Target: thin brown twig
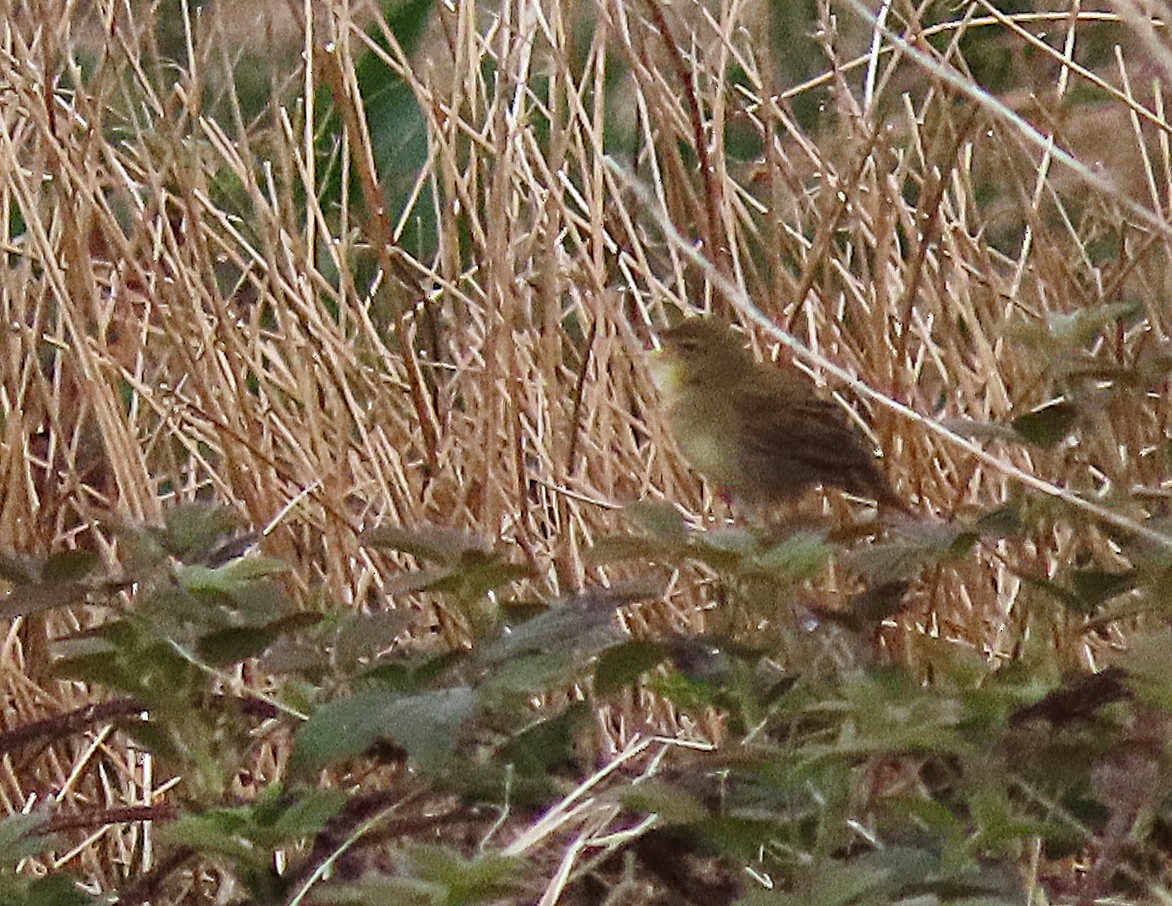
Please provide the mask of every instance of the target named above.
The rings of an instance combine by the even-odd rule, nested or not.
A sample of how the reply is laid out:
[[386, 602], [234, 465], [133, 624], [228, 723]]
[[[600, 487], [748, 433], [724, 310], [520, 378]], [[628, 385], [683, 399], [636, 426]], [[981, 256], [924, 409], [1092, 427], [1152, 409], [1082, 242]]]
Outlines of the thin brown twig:
[[721, 184], [716, 180], [702, 113], [696, 92], [694, 70], [690, 70], [685, 62], [658, 0], [646, 0], [653, 21], [671, 61], [675, 76], [682, 87], [692, 126], [694, 145], [700, 167], [700, 174], [704, 187], [707, 238], [705, 246], [711, 250], [712, 259], [719, 272], [727, 277], [732, 273], [731, 261], [722, 226], [721, 210], [724, 196]]
[[393, 231], [374, 161], [368, 133], [363, 124], [360, 99], [354, 96], [356, 85], [346, 75], [337, 51], [325, 47], [327, 42], [321, 41], [316, 49], [315, 58], [319, 64], [324, 82], [330, 88], [336, 109], [340, 112], [354, 157], [367, 214], [362, 221], [369, 245], [376, 250], [385, 278], [379, 286], [380, 295], [389, 302], [389, 309], [396, 326], [395, 332], [399, 350], [405, 366], [411, 398], [424, 439], [424, 452], [433, 470], [438, 464], [439, 426], [435, 411], [435, 401], [429, 396], [426, 383], [411, 338], [409, 323], [409, 309], [395, 302], [391, 293], [390, 277], [398, 272], [391, 252], [394, 248]]

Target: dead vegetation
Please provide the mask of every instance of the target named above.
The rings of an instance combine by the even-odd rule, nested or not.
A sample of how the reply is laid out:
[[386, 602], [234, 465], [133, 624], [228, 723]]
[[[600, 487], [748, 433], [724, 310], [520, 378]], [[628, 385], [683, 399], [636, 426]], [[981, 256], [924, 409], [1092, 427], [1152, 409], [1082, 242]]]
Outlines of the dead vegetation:
[[[802, 362], [868, 419], [900, 493], [943, 519], [976, 517], [1023, 493], [1009, 466], [1138, 521], [1165, 512], [1170, 407], [1167, 399], [1172, 163], [1162, 84], [1172, 76], [1165, 28], [1129, 1], [1004, 15], [986, 4], [893, 4], [877, 22], [852, 3], [822, 3], [808, 20], [755, 3], [567, 2], [438, 5], [428, 34], [411, 56], [372, 45], [369, 13], [323, 3], [295, 30], [310, 68], [272, 66], [269, 104], [238, 97], [231, 66], [268, 45], [242, 47], [212, 4], [195, 20], [162, 20], [176, 6], [98, 4], [89, 14], [65, 2], [9, 5], [0, 36], [0, 207], [3, 211], [3, 435], [0, 446], [0, 547], [36, 556], [78, 547], [117, 563], [113, 526], [156, 521], [176, 501], [224, 501], [263, 536], [264, 551], [289, 563], [294, 593], [343, 608], [414, 607], [420, 644], [459, 645], [466, 628], [427, 596], [388, 595], [400, 561], [361, 544], [361, 531], [377, 524], [468, 528], [531, 566], [533, 594], [554, 596], [627, 576], [584, 557], [592, 541], [621, 527], [620, 508], [641, 499], [674, 501], [701, 524], [725, 519], [729, 511], [687, 471], [670, 439], [644, 360], [658, 328], [691, 311], [739, 317], [722, 278], [813, 353]], [[1022, 571], [1046, 575], [1080, 558], [1118, 565], [1124, 555], [1093, 525], [1064, 522], [1060, 512], [1025, 544], [986, 543], [965, 560], [927, 571], [883, 636], [888, 657], [926, 674], [940, 638], [998, 664], [1040, 644], [1062, 668], [1093, 667], [1136, 626], [1119, 620], [1088, 636], [1080, 617], [1028, 604]], [[173, 782], [119, 734], [105, 732], [3, 762], [0, 796], [10, 813], [50, 796], [83, 807], [161, 803]], [[14, 619], [0, 658], [9, 729], [84, 705], [90, 690], [48, 677], [49, 641], [101, 622], [100, 607]], [[381, 207], [379, 153], [357, 97], [356, 60], [371, 52], [402, 78], [421, 111], [427, 157], [404, 177], [410, 212]], [[828, 362], [926, 419], [955, 428], [1007, 424], [1079, 381], [1077, 440], [1042, 449], [975, 434], [993, 462], [846, 385], [819, 363]], [[150, 862], [148, 833], [135, 823], [102, 826], [42, 869], [66, 868], [108, 891]], [[599, 716], [600, 764], [632, 750], [647, 727], [698, 739], [709, 735], [646, 694]], [[705, 624], [695, 585], [681, 583], [626, 618], [637, 634], [696, 631]], [[277, 775], [286, 739], [278, 735], [258, 754], [255, 783]], [[331, 98], [338, 130], [332, 156], [322, 155], [325, 117], [306, 92]], [[749, 328], [762, 357], [778, 348], [764, 331]], [[241, 689], [264, 681], [245, 670], [225, 681]], [[1095, 382], [1113, 380], [1127, 390], [1103, 396]]]

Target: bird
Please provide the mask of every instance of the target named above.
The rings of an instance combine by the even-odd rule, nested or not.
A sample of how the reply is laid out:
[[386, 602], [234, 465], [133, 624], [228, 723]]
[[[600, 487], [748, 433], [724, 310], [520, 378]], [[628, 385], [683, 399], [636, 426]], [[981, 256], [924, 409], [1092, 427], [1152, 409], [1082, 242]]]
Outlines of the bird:
[[726, 322], [708, 317], [692, 317], [661, 333], [663, 349], [653, 370], [680, 451], [695, 470], [727, 492], [737, 502], [752, 509], [795, 501], [814, 486], [834, 487], [908, 514], [909, 508], [892, 487], [870, 447], [852, 425], [839, 405], [820, 396], [813, 382], [795, 369], [756, 362], [738, 333]]

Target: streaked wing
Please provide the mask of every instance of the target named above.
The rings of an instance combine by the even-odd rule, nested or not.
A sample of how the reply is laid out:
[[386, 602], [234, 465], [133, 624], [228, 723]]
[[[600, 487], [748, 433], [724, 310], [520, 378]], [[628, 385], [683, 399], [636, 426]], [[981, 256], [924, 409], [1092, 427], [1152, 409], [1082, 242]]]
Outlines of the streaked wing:
[[793, 495], [814, 484], [834, 485], [855, 492], [883, 494], [888, 485], [877, 467], [871, 447], [849, 422], [845, 413], [836, 403], [811, 395], [778, 394], [774, 386], [753, 389], [737, 397], [738, 414], [743, 428], [742, 466], [770, 496], [783, 497]]

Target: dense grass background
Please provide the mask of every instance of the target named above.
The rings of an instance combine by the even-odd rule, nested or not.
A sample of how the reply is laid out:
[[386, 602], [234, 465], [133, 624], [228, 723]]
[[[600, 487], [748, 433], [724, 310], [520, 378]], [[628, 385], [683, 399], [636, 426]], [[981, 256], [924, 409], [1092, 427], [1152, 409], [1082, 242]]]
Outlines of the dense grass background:
[[[0, 654], [4, 700], [0, 797], [7, 813], [51, 814], [63, 836], [16, 854], [9, 886], [17, 902], [65, 902], [26, 881], [67, 872], [88, 891], [163, 902], [297, 902], [297, 890], [268, 877], [296, 852], [308, 879], [372, 813], [390, 821], [367, 864], [332, 877], [428, 878], [450, 902], [679, 902], [690, 886], [713, 903], [765, 890], [751, 845], [810, 856], [774, 877], [776, 902], [901, 902], [908, 888], [832, 887], [826, 879], [915, 872], [907, 865], [866, 868], [855, 859], [891, 790], [952, 811], [948, 833], [923, 816], [919, 831], [965, 842], [966, 858], [1005, 869], [997, 903], [1114, 896], [1168, 902], [1162, 824], [1169, 779], [1162, 639], [1168, 606], [1169, 346], [1172, 150], [1164, 100], [1172, 57], [1165, 21], [1133, 3], [584, 2], [313, 4], [162, 3], [86, 4], [7, 2], [0, 38], [0, 296], [4, 304], [0, 516], [11, 623]], [[360, 769], [313, 772], [364, 751], [371, 739], [306, 756], [316, 788], [387, 793], [368, 814], [351, 798], [338, 840], [324, 821], [344, 806], [333, 799], [246, 856], [213, 845], [231, 823], [218, 809], [250, 808], [287, 775], [293, 732], [322, 702], [349, 701], [360, 666], [486, 649], [477, 669], [496, 673], [502, 608], [650, 578], [653, 585], [602, 606], [623, 634], [665, 646], [618, 655], [626, 681], [602, 697], [586, 677], [551, 670], [518, 680], [530, 719], [587, 703], [561, 731], [573, 746], [526, 808], [457, 811], [450, 783], [430, 786], [403, 766], [443, 755], [444, 744]], [[659, 327], [700, 311], [740, 320], [760, 357], [794, 358], [870, 430], [896, 487], [926, 518], [882, 542], [840, 531], [869, 514], [837, 495], [804, 502], [802, 531], [762, 567], [770, 540], [728, 526], [729, 507], [686, 468], [671, 439], [646, 364]], [[992, 846], [987, 812], [940, 774], [978, 764], [980, 752], [926, 758], [914, 733], [853, 748], [822, 704], [842, 692], [840, 714], [885, 714], [929, 688], [963, 696], [1007, 681], [994, 724], [1001, 733], [1068, 673], [1116, 664], [1148, 683], [1075, 696], [1093, 706], [1139, 693], [1142, 704], [1067, 742], [1087, 763], [1018, 739], [1009, 766], [1040, 752], [1078, 770], [1088, 813], [1026, 781], [1000, 805], [1049, 804]], [[747, 753], [770, 718], [780, 676], [821, 677], [796, 712], [789, 739], [805, 759], [837, 738], [846, 799], [826, 824], [856, 830], [851, 842], [746, 830], [718, 855], [656, 840], [620, 803], [675, 827], [697, 818], [661, 818], [682, 792], [629, 804], [615, 788], [713, 745]], [[689, 637], [769, 642], [770, 695], [686, 693]], [[178, 575], [183, 592], [219, 595], [220, 622], [157, 603], [178, 562], [218, 570], [229, 529], [193, 503], [224, 505], [269, 559], [228, 579]], [[289, 613], [348, 616], [393, 611], [393, 622], [355, 624], [372, 642], [348, 661], [320, 635], [301, 643], [331, 661], [295, 667], [254, 657], [303, 628]], [[804, 633], [886, 585], [896, 604], [869, 615], [851, 651], [808, 650]], [[239, 740], [183, 714], [205, 693], [272, 705]], [[436, 865], [457, 853], [531, 858], [519, 890], [498, 886], [515, 868], [478, 867], [468, 894]], [[393, 736], [455, 736], [460, 708], [416, 677], [413, 695], [456, 716], [422, 732], [386, 715]], [[525, 747], [497, 724], [471, 748], [495, 767], [514, 763]], [[237, 657], [208, 653], [207, 634], [263, 625]], [[97, 628], [120, 619], [137, 628], [76, 659]], [[401, 858], [401, 841], [449, 843], [443, 859]], [[209, 820], [158, 842], [154, 825], [201, 816]], [[322, 893], [315, 902], [384, 902], [369, 891]], [[125, 722], [150, 709], [166, 741]], [[113, 689], [123, 710], [82, 712]], [[544, 647], [576, 651], [563, 635], [538, 636]], [[948, 732], [982, 743], [954, 713]], [[688, 867], [674, 884], [662, 852]], [[131, 619], [148, 602], [153, 629]], [[1064, 849], [1046, 835], [1065, 821]]]

